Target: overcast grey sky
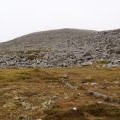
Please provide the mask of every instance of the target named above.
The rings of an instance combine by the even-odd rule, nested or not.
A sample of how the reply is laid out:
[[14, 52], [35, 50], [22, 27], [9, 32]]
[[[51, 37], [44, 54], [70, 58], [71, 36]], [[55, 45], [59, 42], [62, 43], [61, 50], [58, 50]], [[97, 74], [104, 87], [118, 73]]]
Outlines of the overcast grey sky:
[[89, 29], [96, 30], [100, 30], [113, 29], [120, 28], [120, 0], [0, 0], [0, 42], [7, 41], [25, 34], [33, 32], [52, 29], [67, 28]]

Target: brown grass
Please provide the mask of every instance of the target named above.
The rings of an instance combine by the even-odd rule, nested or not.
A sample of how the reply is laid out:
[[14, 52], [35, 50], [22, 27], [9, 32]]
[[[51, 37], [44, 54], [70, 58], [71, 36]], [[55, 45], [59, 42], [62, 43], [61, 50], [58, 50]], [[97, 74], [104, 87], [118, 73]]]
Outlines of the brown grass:
[[[81, 67], [77, 67], [75, 68], [46, 68], [34, 69], [30, 68], [18, 69], [1, 69], [0, 72], [0, 119], [3, 120], [19, 120], [23, 118], [27, 120], [35, 120], [41, 118], [42, 116], [46, 116], [47, 113], [44, 111], [48, 110], [52, 111], [53, 107], [57, 108], [58, 114], [60, 110], [61, 111], [61, 115], [68, 115], [70, 110], [74, 107], [78, 107], [80, 108], [83, 106], [89, 105], [89, 109], [90, 105], [94, 104], [101, 100], [95, 98], [87, 95], [88, 91], [95, 91], [109, 95], [116, 98], [116, 99], [120, 99], [120, 95], [119, 84], [115, 84], [114, 81], [120, 82], [120, 68], [113, 68], [109, 69], [92, 67], [87, 67], [79, 68]], [[90, 113], [89, 111], [89, 114], [85, 110], [83, 117], [88, 120], [88, 118], [91, 120], [98, 120], [98, 117], [102, 117], [107, 119], [111, 115], [105, 116], [95, 116], [95, 115]], [[91, 83], [97, 83], [97, 85], [93, 86], [92, 87]], [[73, 117], [77, 119], [71, 119], [73, 120], [82, 120], [75, 117]], [[72, 88], [68, 85], [65, 84], [68, 83], [74, 88]], [[61, 118], [60, 120], [68, 120], [67, 118], [63, 119]], [[111, 116], [109, 120], [114, 120]], [[119, 116], [117, 112], [114, 114]], [[76, 116], [77, 112], [76, 114], [70, 113]], [[119, 107], [115, 108], [119, 110]], [[107, 113], [107, 111], [109, 110], [105, 109]], [[88, 114], [87, 117], [86, 118], [86, 114]], [[25, 103], [26, 105], [22, 104]], [[43, 105], [46, 104], [46, 106]], [[114, 119], [117, 120], [119, 119]]]

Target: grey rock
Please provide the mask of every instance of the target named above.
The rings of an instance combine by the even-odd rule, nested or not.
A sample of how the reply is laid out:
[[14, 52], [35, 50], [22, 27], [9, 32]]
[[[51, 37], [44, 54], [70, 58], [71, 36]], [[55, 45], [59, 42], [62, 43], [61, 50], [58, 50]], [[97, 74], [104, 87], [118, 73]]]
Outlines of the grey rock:
[[[34, 67], [32, 68], [39, 67], [60, 67], [81, 66], [86, 66], [94, 64], [97, 61], [106, 61], [103, 66], [108, 68], [113, 67], [120, 67], [120, 29], [107, 31], [102, 31], [100, 32], [87, 30], [67, 29], [63, 29], [59, 30], [56, 30], [43, 32], [39, 32], [26, 35], [7, 42], [1, 43], [0, 44], [0, 67], [4, 68], [7, 67]], [[109, 63], [106, 62], [108, 61]]]
[[89, 94], [87, 95], [93, 96], [97, 98], [101, 99], [106, 102], [111, 102], [115, 103], [120, 104], [120, 100], [118, 99], [113, 98], [110, 96], [108, 96], [104, 94], [96, 92], [91, 91], [87, 93]]

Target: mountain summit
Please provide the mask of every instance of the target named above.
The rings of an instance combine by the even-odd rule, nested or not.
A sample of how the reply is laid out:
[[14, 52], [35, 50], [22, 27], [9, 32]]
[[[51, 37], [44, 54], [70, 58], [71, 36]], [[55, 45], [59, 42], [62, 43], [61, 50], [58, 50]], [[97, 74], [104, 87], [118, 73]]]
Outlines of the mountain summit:
[[120, 29], [115, 30], [103, 31], [99, 32], [90, 30], [68, 29], [58, 29], [60, 30], [55, 30], [39, 32], [34, 33], [23, 36], [10, 41], [6, 42], [0, 44], [0, 67], [56, 67], [61, 66], [59, 67], [76, 66], [83, 65], [87, 63], [91, 64], [96, 62], [99, 61], [103, 61], [107, 63], [115, 65], [119, 65], [120, 63]]
[[79, 39], [92, 34], [96, 32], [91, 30], [86, 30], [72, 29], [66, 28], [64, 29], [53, 30], [47, 31], [37, 32], [25, 35], [10, 41], [6, 42], [0, 44], [0, 50], [1, 48], [4, 52], [4, 50], [13, 51], [21, 51], [31, 49], [29, 50], [33, 49], [37, 50], [35, 49], [51, 48], [56, 45], [60, 43], [61, 42], [65, 42], [69, 39], [73, 39], [74, 40], [75, 38]]

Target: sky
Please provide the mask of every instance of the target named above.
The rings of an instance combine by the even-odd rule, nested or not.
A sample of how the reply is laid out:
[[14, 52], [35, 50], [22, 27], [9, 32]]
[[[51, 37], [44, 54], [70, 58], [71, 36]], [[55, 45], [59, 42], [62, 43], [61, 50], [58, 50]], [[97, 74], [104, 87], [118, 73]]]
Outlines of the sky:
[[100, 31], [103, 30], [116, 29], [120, 28], [120, 0], [0, 0], [0, 42], [11, 40], [15, 38], [29, 33], [48, 30], [54, 29], [69, 28], [85, 29], [96, 30]]

